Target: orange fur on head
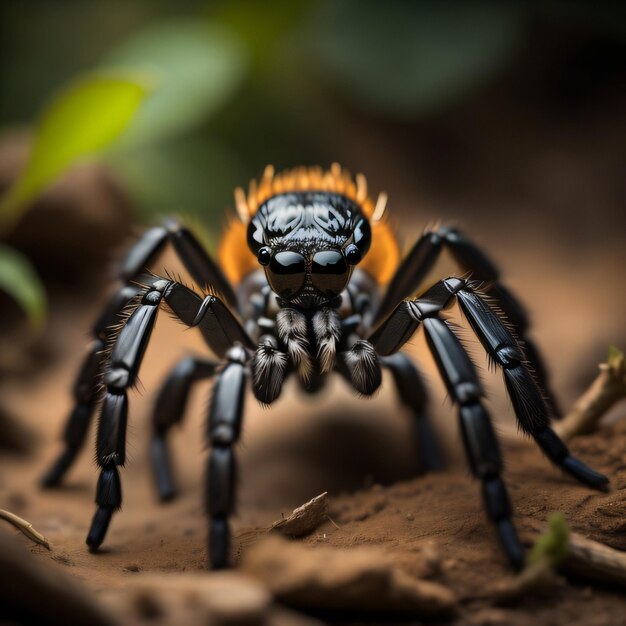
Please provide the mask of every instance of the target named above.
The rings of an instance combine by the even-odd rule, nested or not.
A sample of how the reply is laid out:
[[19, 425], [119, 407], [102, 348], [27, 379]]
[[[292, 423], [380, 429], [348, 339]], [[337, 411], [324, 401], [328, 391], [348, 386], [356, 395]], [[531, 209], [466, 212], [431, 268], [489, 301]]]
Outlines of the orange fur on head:
[[366, 178], [358, 173], [354, 180], [348, 171], [334, 162], [329, 170], [323, 170], [320, 166], [294, 168], [276, 174], [272, 165], [267, 166], [259, 182], [251, 180], [247, 196], [242, 188], [235, 189], [235, 201], [238, 219], [233, 218], [226, 229], [220, 244], [218, 254], [221, 267], [230, 281], [235, 285], [249, 272], [260, 267], [257, 260], [247, 245], [247, 224], [261, 205], [273, 196], [290, 192], [315, 191], [337, 193], [345, 196], [360, 206], [363, 212], [370, 220], [372, 232], [372, 243], [369, 251], [358, 267], [369, 273], [377, 282], [384, 284], [389, 281], [400, 261], [400, 251], [396, 238], [384, 217], [386, 202], [386, 195], [381, 193], [375, 205], [368, 194]]

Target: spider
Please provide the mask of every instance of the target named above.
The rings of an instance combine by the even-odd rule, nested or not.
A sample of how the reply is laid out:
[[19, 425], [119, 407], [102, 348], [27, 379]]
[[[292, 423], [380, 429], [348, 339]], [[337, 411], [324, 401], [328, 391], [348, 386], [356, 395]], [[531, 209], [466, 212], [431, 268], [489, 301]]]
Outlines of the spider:
[[[438, 469], [440, 460], [425, 409], [426, 392], [417, 367], [401, 349], [421, 326], [448, 393], [458, 410], [462, 438], [472, 473], [481, 481], [484, 505], [512, 567], [520, 568], [525, 555], [512, 520], [512, 509], [501, 474], [502, 458], [475, 367], [444, 312], [456, 302], [493, 363], [500, 368], [521, 430], [532, 437], [552, 462], [589, 487], [604, 488], [608, 479], [574, 458], [550, 426], [551, 418], [559, 415], [539, 352], [527, 336], [528, 321], [521, 305], [499, 281], [497, 268], [464, 234], [450, 227], [427, 229], [402, 261], [396, 239], [385, 217], [386, 196], [382, 193], [374, 205], [362, 175], [352, 176], [335, 163], [329, 170], [302, 167], [278, 173], [269, 165], [258, 183], [252, 180], [247, 196], [241, 188], [235, 191], [237, 213], [224, 234], [216, 264], [191, 231], [172, 219], [146, 232], [128, 253], [119, 271], [122, 283], [93, 328], [94, 340], [74, 386], [75, 404], [64, 430], [65, 449], [43, 479], [43, 486], [56, 486], [72, 464], [85, 439], [92, 414], [100, 407], [95, 454], [100, 471], [96, 494], [97, 507], [86, 541], [93, 551], [103, 543], [113, 514], [123, 502], [118, 467], [124, 465], [128, 405], [127, 390], [133, 386], [160, 309], [165, 308], [187, 327], [197, 327], [209, 348], [221, 360], [186, 358], [171, 371], [156, 401], [152, 419], [151, 457], [160, 499], [167, 500], [176, 494], [166, 441], [169, 429], [181, 420], [191, 387], [197, 380], [216, 378], [207, 418], [207, 433], [210, 444], [206, 483], [209, 565], [215, 569], [229, 566], [230, 518], [235, 506], [236, 462], [233, 447], [240, 435], [246, 385], [250, 382], [255, 398], [265, 406], [279, 398], [284, 381], [293, 374], [307, 393], [319, 392], [330, 372], [338, 372], [362, 396], [371, 396], [381, 385], [383, 368], [389, 370], [402, 402], [412, 413], [425, 469]], [[172, 278], [153, 275], [147, 269], [169, 241], [196, 283], [204, 289], [201, 293]], [[443, 249], [448, 250], [469, 278], [449, 277], [420, 292], [421, 283]], [[102, 375], [105, 389], [100, 403], [97, 382]]]

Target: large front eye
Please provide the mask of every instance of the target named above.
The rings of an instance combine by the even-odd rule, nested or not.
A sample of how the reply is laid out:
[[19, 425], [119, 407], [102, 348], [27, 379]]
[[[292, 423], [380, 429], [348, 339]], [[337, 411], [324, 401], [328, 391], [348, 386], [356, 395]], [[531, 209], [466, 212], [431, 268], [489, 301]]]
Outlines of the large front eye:
[[275, 254], [266, 267], [266, 275], [271, 288], [276, 293], [282, 297], [286, 298], [294, 294], [300, 290], [304, 284], [306, 275], [305, 272], [305, 258], [300, 254], [289, 251], [283, 251]]
[[350, 272], [348, 265], [345, 258], [341, 252], [330, 250], [317, 252], [312, 259], [311, 277], [313, 284], [318, 290], [326, 294], [333, 295], [338, 295], [345, 287], [348, 281]]

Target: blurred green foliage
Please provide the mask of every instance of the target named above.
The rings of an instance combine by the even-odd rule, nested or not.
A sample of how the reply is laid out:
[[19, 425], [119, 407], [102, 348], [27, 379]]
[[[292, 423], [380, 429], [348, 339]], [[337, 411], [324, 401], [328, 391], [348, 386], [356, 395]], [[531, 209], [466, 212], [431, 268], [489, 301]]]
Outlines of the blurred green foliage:
[[326, 4], [311, 27], [314, 53], [326, 79], [336, 85], [343, 95], [363, 107], [381, 114], [413, 118], [448, 107], [479, 86], [510, 62], [523, 40], [523, 24], [520, 18], [521, 3], [506, 2], [399, 2], [381, 3], [375, 0], [345, 0]]
[[223, 170], [229, 168], [233, 160], [224, 146], [208, 137], [201, 137], [203, 125], [235, 96], [247, 74], [248, 62], [246, 47], [240, 39], [223, 26], [203, 20], [178, 18], [149, 25], [115, 47], [101, 62], [103, 68], [147, 73], [156, 79], [157, 87], [141, 109], [119, 148], [107, 162], [129, 190], [137, 204], [149, 213], [190, 211], [200, 214], [206, 205], [207, 186], [223, 178]]
[[26, 167], [20, 177], [0, 202], [0, 230], [6, 230], [28, 202], [77, 161], [97, 154], [112, 144], [123, 132], [136, 112], [146, 93], [144, 86], [135, 80], [108, 75], [93, 75], [75, 81], [59, 93], [44, 110], [36, 126], [32, 150]]
[[624, 362], [624, 354], [618, 347], [614, 345], [610, 345], [608, 351], [607, 362], [610, 368], [614, 369], [621, 368]]
[[34, 107], [42, 102], [52, 87], [94, 68], [120, 69], [151, 75], [156, 86], [109, 162], [121, 179], [146, 220], [158, 213], [185, 211], [213, 223], [231, 202], [233, 187], [258, 174], [268, 161], [280, 167], [297, 163], [329, 162], [337, 158], [334, 134], [346, 114], [407, 124], [450, 109], [500, 77], [524, 51], [533, 46], [529, 25], [535, 20], [581, 24], [622, 32], [610, 8], [580, 1], [516, 2], [512, 0], [341, 0], [275, 0], [261, 3], [255, 0], [182, 0], [178, 2], [130, 0], [69, 0], [65, 2], [5, 0], [2, 39], [6, 71], [0, 77], [0, 103], [0, 125], [29, 118]]
[[246, 51], [242, 42], [227, 30], [217, 25], [191, 19], [175, 19], [149, 26], [114, 48], [100, 63], [105, 69], [122, 70], [145, 73], [154, 77], [157, 87], [140, 112], [125, 138], [125, 145], [150, 144], [192, 131], [232, 98], [244, 77], [247, 63]]
[[[144, 98], [146, 91], [143, 85], [136, 81], [110, 75], [94, 75], [76, 80], [58, 94], [43, 111], [36, 127], [33, 145], [27, 165], [18, 179], [0, 201], [0, 232], [6, 232], [41, 191], [77, 161], [100, 153], [117, 139], [128, 125]], [[17, 251], [5, 246], [0, 246], [0, 288], [14, 298], [23, 309], [35, 329], [41, 329], [45, 315], [46, 301], [44, 289], [34, 269], [26, 258]]]
[[26, 257], [10, 247], [0, 244], [0, 290], [6, 292], [17, 302], [26, 314], [34, 330], [38, 331], [42, 328], [46, 312], [46, 298], [44, 289], [34, 269]]
[[552, 513], [548, 520], [548, 530], [543, 534], [538, 537], [527, 556], [527, 564], [530, 566], [545, 565], [551, 568], [556, 568], [567, 555], [570, 531], [566, 519], [562, 513]]

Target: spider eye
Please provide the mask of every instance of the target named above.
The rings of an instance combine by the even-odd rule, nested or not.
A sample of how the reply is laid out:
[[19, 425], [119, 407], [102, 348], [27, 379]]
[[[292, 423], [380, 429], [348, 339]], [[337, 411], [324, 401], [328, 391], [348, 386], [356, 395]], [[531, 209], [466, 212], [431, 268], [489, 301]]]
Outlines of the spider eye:
[[269, 264], [271, 260], [271, 252], [270, 248], [266, 247], [261, 247], [258, 252], [258, 260], [260, 264], [265, 266]]
[[283, 297], [289, 297], [301, 289], [305, 281], [305, 259], [301, 254], [289, 251], [283, 251], [277, 253], [272, 257], [267, 266], [266, 275], [271, 288], [276, 293]]
[[338, 295], [345, 287], [348, 281], [350, 271], [346, 259], [341, 252], [333, 250], [328, 250], [315, 253], [312, 261], [311, 278], [314, 286], [320, 291], [327, 294]]
[[356, 265], [361, 261], [362, 257], [361, 253], [358, 247], [354, 244], [350, 244], [345, 251], [345, 255], [347, 260], [350, 265]]

